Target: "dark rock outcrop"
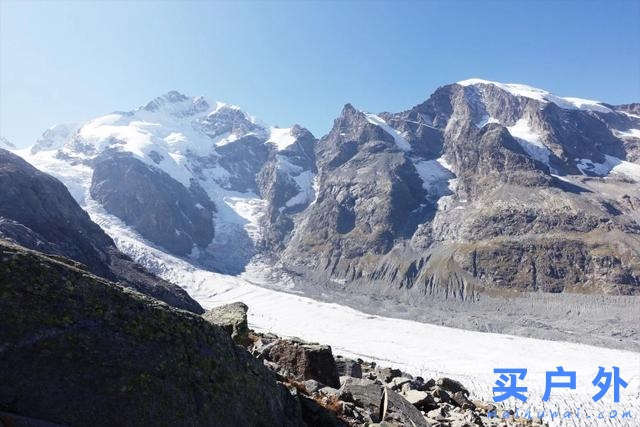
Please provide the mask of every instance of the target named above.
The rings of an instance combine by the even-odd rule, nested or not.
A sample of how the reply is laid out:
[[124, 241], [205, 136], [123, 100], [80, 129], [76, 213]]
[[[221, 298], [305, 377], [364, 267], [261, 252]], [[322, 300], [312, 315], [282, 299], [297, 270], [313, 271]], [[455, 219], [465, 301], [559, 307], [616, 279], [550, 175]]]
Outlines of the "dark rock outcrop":
[[55, 259], [0, 240], [0, 315], [3, 326], [0, 331], [0, 411], [72, 426], [91, 425], [228, 425], [246, 426], [267, 425], [297, 426], [303, 425], [299, 403], [286, 389], [276, 383], [275, 376], [244, 350], [235, 344], [224, 330], [195, 315], [179, 310], [100, 278], [61, 258]]

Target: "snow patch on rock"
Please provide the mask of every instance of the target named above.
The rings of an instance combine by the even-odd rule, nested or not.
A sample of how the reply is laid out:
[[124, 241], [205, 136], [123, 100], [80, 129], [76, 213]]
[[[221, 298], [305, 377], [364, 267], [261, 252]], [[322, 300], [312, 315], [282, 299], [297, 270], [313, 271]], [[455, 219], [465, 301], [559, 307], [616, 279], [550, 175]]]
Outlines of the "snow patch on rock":
[[542, 135], [533, 130], [527, 119], [521, 117], [513, 126], [507, 127], [509, 132], [519, 143], [528, 155], [534, 159], [539, 161], [549, 167], [549, 157], [551, 152], [542, 142]]
[[281, 128], [273, 127], [268, 131], [270, 132], [268, 141], [266, 142], [274, 144], [279, 151], [283, 150], [287, 148], [296, 142], [296, 136], [292, 135], [291, 128]]
[[374, 114], [369, 113], [365, 113], [366, 118], [369, 122], [382, 128], [386, 132], [393, 137], [395, 142], [399, 149], [403, 151], [410, 151], [411, 147], [407, 140], [396, 130], [390, 126], [380, 117]]
[[501, 123], [495, 118], [491, 117], [488, 115], [484, 115], [482, 118], [476, 125], [479, 128], [481, 128], [488, 124], [493, 123]]
[[309, 203], [315, 199], [315, 192], [313, 187], [313, 183], [314, 175], [311, 171], [305, 171], [292, 178], [298, 187], [299, 191], [296, 195], [288, 200], [285, 204], [286, 207], [292, 207], [302, 205]]
[[415, 168], [423, 182], [423, 187], [430, 195], [438, 197], [449, 193], [449, 180], [455, 178], [455, 175], [439, 161], [441, 159], [435, 159], [437, 160], [415, 161], [414, 164]]
[[605, 161], [601, 163], [596, 163], [588, 159], [576, 159], [576, 165], [583, 174], [593, 176], [621, 175], [636, 182], [640, 182], [640, 165], [611, 156], [605, 154]]
[[640, 129], [628, 129], [624, 131], [620, 131], [614, 130], [615, 137], [616, 136], [622, 138], [636, 138], [640, 139]]

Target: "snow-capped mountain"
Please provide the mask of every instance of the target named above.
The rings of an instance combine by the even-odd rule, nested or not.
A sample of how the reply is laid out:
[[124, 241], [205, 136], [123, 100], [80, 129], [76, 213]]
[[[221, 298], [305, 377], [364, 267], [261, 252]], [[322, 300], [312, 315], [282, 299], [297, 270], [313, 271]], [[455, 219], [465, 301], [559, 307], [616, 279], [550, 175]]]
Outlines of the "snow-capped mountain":
[[285, 129], [269, 127], [234, 106], [170, 92], [133, 111], [113, 113], [82, 124], [51, 127], [31, 149], [20, 151], [27, 160], [61, 178], [82, 205], [97, 204], [163, 250], [216, 270], [237, 274], [258, 254], [303, 277], [301, 281], [367, 293], [402, 293], [414, 298], [437, 295], [464, 299], [486, 289], [507, 287], [525, 290], [636, 293], [640, 290], [640, 263], [637, 255], [640, 214], [640, 105], [615, 106], [596, 101], [560, 96], [529, 86], [470, 79], [439, 88], [425, 102], [403, 112], [371, 114], [346, 105], [329, 133], [318, 141], [300, 125]]
[[[82, 205], [93, 200], [137, 230], [143, 237], [174, 254], [190, 257], [218, 270], [236, 272], [255, 254], [263, 233], [258, 225], [259, 217], [266, 215], [274, 221], [287, 222], [287, 213], [305, 206], [312, 200], [313, 152], [314, 137], [302, 127], [283, 128], [267, 127], [235, 106], [219, 102], [211, 103], [201, 97], [190, 97], [171, 91], [132, 111], [112, 113], [81, 124], [59, 125], [47, 130], [34, 146], [19, 153], [31, 162], [61, 178]], [[272, 206], [278, 205], [276, 212], [269, 212], [260, 196], [263, 192], [274, 199]], [[273, 181], [278, 181], [279, 191], [272, 190]]]

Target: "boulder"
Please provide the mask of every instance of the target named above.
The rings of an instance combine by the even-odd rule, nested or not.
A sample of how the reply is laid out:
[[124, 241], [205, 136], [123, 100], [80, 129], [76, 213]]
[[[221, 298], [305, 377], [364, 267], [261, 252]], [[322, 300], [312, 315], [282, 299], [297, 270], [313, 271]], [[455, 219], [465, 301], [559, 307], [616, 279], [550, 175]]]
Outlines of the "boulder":
[[362, 378], [362, 369], [360, 364], [354, 360], [348, 359], [338, 356], [335, 361], [339, 377], [340, 376], [347, 376], [357, 378]]
[[374, 422], [380, 421], [380, 417], [383, 401], [384, 391], [382, 386], [374, 383], [361, 383], [354, 381], [343, 385], [340, 390], [340, 400], [356, 403], [355, 405], [367, 411], [370, 415], [371, 420]]
[[423, 391], [413, 390], [408, 390], [403, 392], [402, 391], [402, 396], [413, 405], [417, 408], [423, 411], [427, 412], [438, 407], [433, 397], [429, 394]]
[[340, 392], [338, 389], [331, 387], [326, 386], [319, 389], [318, 392], [324, 395], [328, 396], [332, 396], [336, 398], [340, 397]]
[[439, 421], [445, 419], [449, 417], [450, 413], [453, 408], [450, 404], [443, 404], [432, 410], [427, 412], [426, 415], [427, 418]]
[[374, 384], [381, 385], [379, 384], [378, 384], [374, 381], [370, 379], [366, 378], [340, 377], [341, 383], [341, 387], [345, 385], [367, 385]]
[[390, 384], [393, 390], [398, 390], [402, 389], [403, 385], [411, 383], [412, 379], [405, 377], [395, 377], [397, 378], [393, 378]]
[[269, 360], [278, 364], [282, 370], [286, 371], [300, 380], [313, 379], [330, 387], [339, 388], [340, 384], [335, 362], [332, 353], [331, 347], [324, 345], [304, 343], [296, 340], [281, 340], [275, 342], [267, 351], [265, 357]]
[[390, 382], [393, 379], [402, 375], [402, 373], [400, 370], [391, 368], [376, 368], [374, 372], [377, 377], [382, 381], [386, 383]]
[[427, 427], [428, 425], [422, 413], [411, 403], [399, 394], [386, 388], [386, 404], [383, 413], [383, 420], [385, 420], [389, 417], [393, 420], [399, 420], [403, 425], [414, 426], [423, 426]]
[[468, 399], [466, 395], [462, 391], [458, 391], [451, 396], [451, 399], [460, 407], [465, 410], [468, 409], [475, 409], [475, 404]]
[[484, 402], [477, 400], [473, 400], [472, 402], [475, 406], [478, 409], [486, 413], [496, 411], [497, 407], [493, 404]]
[[436, 381], [436, 385], [449, 392], [452, 394], [454, 393], [461, 392], [468, 396], [469, 392], [461, 383], [455, 380], [445, 377], [440, 378]]
[[442, 388], [438, 386], [437, 386], [431, 391], [431, 395], [439, 402], [444, 402], [448, 403], [451, 399], [449, 393]]
[[317, 381], [312, 379], [303, 382], [304, 386], [308, 393], [314, 393], [319, 390], [324, 386]]
[[[481, 418], [477, 414], [470, 410], [459, 412], [452, 411], [450, 414], [451, 422], [451, 427], [462, 427], [483, 426], [484, 424]], [[511, 425], [523, 425], [517, 423], [511, 423]], [[531, 423], [527, 425], [534, 425]]]
[[203, 314], [203, 318], [209, 322], [223, 328], [232, 338], [237, 343], [243, 344], [248, 342], [248, 329], [247, 316], [248, 306], [241, 302], [236, 302], [208, 310]]

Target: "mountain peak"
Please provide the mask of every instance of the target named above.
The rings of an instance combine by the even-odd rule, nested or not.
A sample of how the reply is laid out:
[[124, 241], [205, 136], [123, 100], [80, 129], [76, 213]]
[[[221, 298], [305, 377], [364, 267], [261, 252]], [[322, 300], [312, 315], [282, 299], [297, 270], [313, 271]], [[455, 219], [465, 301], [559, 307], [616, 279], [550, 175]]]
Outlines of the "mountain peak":
[[165, 94], [161, 96], [161, 97], [165, 99], [169, 102], [181, 102], [187, 100], [188, 98], [187, 96], [175, 90], [171, 90]]
[[475, 86], [490, 85], [506, 91], [512, 95], [536, 100], [543, 103], [554, 103], [560, 108], [573, 110], [577, 109], [582, 110], [594, 111], [602, 113], [613, 113], [611, 109], [605, 106], [599, 101], [573, 97], [561, 97], [553, 94], [546, 90], [519, 83], [503, 83], [476, 78], [466, 79], [455, 83], [461, 86]]
[[145, 105], [142, 109], [151, 112], [157, 112], [161, 110], [168, 110], [169, 113], [179, 116], [190, 115], [208, 110], [210, 107], [209, 103], [202, 96], [194, 97], [189, 97], [175, 90], [170, 91], [157, 97]]
[[58, 124], [53, 126], [46, 130], [31, 148], [31, 152], [34, 154], [40, 151], [52, 150], [61, 148], [78, 129], [80, 125], [76, 123], [68, 123], [66, 124]]
[[350, 115], [358, 112], [358, 110], [350, 103], [348, 103], [344, 105], [344, 106], [341, 113], [341, 116]]

